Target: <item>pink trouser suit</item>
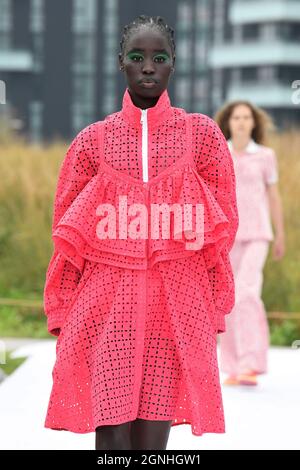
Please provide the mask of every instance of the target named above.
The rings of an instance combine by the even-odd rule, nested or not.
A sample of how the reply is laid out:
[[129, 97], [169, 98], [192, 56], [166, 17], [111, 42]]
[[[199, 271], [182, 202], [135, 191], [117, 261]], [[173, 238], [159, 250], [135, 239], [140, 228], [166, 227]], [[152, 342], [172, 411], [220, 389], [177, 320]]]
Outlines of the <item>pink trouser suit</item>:
[[264, 304], [261, 297], [263, 282], [263, 269], [268, 254], [269, 244], [273, 237], [266, 189], [268, 184], [272, 184], [278, 182], [278, 175], [276, 155], [272, 149], [258, 144], [251, 139], [248, 145], [242, 154], [236, 154], [233, 150], [231, 140], [227, 142], [233, 157], [236, 179], [237, 202], [239, 215], [239, 226], [234, 244], [230, 253], [230, 258], [235, 280], [235, 304], [230, 314], [226, 318], [226, 331], [220, 335], [220, 370], [231, 375], [237, 375], [252, 370], [259, 374], [267, 373], [267, 357], [269, 341], [269, 329]]

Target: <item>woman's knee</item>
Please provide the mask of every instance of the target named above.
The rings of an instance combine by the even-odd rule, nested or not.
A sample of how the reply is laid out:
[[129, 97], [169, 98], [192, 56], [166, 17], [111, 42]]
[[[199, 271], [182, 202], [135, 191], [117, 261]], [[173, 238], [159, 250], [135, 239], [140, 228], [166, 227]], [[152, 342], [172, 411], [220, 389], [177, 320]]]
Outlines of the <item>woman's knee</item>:
[[162, 450], [166, 449], [167, 444], [171, 427], [172, 420], [146, 420], [138, 418], [132, 422], [131, 431], [131, 438], [133, 449], [156, 450]]
[[130, 422], [126, 422], [118, 425], [106, 425], [100, 426], [96, 428], [96, 450], [118, 450], [131, 449], [130, 432]]

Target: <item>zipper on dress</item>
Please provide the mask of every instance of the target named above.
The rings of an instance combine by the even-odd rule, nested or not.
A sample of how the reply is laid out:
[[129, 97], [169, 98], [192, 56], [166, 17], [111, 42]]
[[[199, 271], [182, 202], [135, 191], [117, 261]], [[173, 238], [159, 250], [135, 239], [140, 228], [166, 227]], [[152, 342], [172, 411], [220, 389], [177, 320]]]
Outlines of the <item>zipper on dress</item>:
[[141, 109], [141, 117], [140, 121], [142, 125], [142, 162], [143, 176], [143, 180], [144, 182], [148, 182], [148, 132], [147, 113], [147, 109]]

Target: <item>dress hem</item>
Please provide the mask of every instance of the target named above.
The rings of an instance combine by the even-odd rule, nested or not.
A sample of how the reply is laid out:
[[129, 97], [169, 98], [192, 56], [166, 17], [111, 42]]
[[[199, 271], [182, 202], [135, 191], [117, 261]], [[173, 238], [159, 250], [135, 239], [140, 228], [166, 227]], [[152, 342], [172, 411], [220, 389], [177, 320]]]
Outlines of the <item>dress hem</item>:
[[[192, 429], [192, 425], [191, 421], [187, 420], [184, 418], [179, 419], [177, 418], [175, 423], [175, 419], [172, 420], [171, 427], [174, 427], [180, 425], [191, 425], [191, 431], [192, 435], [199, 436], [210, 433], [213, 434], [225, 434], [225, 427], [220, 429], [206, 429], [201, 432], [197, 432]], [[104, 424], [99, 423], [94, 427], [95, 429], [87, 429], [79, 431], [72, 427], [66, 428], [53, 427], [50, 425], [44, 424], [44, 428], [56, 431], [65, 431], [72, 432], [78, 434], [85, 434], [94, 432], [95, 434], [96, 428], [102, 425], [115, 425], [124, 424], [125, 422], [117, 423], [102, 423]], [[132, 420], [125, 421], [133, 421], [138, 418], [140, 419], [149, 420], [149, 419], [142, 417], [138, 416]], [[151, 421], [162, 421], [161, 419], [157, 420], [152, 419]], [[170, 419], [165, 419], [166, 422]]]

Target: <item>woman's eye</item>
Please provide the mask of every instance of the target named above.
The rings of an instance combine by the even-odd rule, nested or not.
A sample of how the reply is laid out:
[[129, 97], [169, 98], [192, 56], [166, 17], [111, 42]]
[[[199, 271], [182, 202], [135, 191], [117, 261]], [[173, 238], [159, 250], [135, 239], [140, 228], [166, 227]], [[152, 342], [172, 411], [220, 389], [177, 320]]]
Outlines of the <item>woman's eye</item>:
[[155, 60], [156, 59], [159, 59], [159, 61], [163, 61], [162, 62], [166, 60], [167, 59], [163, 56], [156, 56]]
[[[137, 55], [132, 55], [131, 57], [130, 55], [130, 59], [136, 62], [141, 61], [139, 60], [143, 60], [143, 56]], [[160, 62], [164, 62], [166, 59], [166, 57], [162, 56], [157, 56], [153, 59]]]
[[[130, 58], [135, 61], [139, 61], [138, 60], [139, 59], [143, 59], [143, 57], [138, 55], [132, 55]], [[134, 59], [138, 59], [136, 60]]]

